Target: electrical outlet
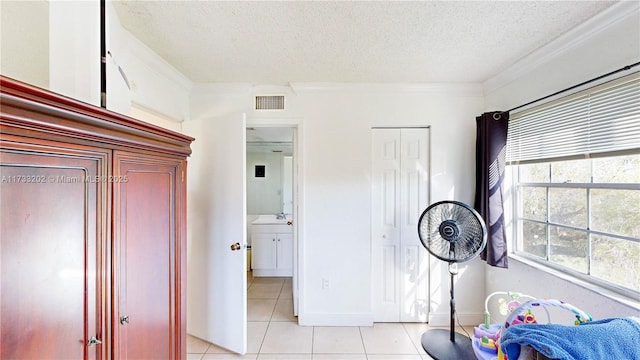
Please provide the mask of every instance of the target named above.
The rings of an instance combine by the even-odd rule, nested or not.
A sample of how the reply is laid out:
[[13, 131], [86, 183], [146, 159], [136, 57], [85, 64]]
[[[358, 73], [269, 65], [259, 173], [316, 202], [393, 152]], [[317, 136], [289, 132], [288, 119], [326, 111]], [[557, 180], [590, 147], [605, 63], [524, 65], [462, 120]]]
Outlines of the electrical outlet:
[[330, 285], [330, 283], [328, 279], [324, 278], [322, 280], [322, 288], [324, 289], [328, 289]]

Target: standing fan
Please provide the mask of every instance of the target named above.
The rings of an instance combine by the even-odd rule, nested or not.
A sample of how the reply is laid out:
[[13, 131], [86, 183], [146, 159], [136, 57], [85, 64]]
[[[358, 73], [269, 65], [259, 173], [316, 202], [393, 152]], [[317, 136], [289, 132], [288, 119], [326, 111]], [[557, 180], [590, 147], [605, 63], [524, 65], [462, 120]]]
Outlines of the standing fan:
[[423, 246], [435, 257], [449, 263], [448, 269], [450, 274], [450, 331], [439, 329], [429, 330], [422, 335], [422, 346], [429, 355], [436, 359], [475, 359], [470, 339], [454, 331], [455, 306], [454, 289], [454, 277], [457, 273], [457, 263], [470, 260], [478, 255], [485, 247], [487, 238], [487, 232], [485, 224], [481, 217], [475, 210], [463, 203], [455, 201], [442, 201], [430, 205], [421, 215], [418, 224], [418, 233]]

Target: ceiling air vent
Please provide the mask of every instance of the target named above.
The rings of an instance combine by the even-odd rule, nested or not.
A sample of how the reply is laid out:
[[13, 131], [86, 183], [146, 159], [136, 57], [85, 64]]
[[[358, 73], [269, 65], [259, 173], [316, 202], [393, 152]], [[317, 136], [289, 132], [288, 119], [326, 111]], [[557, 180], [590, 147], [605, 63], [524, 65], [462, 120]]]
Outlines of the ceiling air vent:
[[257, 95], [259, 96], [255, 96], [255, 110], [284, 110], [284, 95], [275, 95], [263, 96]]

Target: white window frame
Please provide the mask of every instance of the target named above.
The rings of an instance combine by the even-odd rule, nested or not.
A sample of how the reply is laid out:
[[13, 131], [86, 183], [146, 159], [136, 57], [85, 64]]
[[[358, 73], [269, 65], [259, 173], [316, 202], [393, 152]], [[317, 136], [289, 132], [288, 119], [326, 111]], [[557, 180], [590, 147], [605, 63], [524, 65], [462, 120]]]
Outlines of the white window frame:
[[[519, 228], [520, 212], [518, 205], [521, 188], [535, 186], [549, 188], [578, 188], [586, 190], [587, 202], [587, 211], [590, 211], [590, 189], [611, 189], [640, 190], [640, 183], [552, 183], [550, 177], [545, 183], [519, 183], [518, 165], [534, 163], [548, 163], [552, 161], [562, 161], [598, 157], [619, 156], [633, 154], [640, 154], [640, 141], [636, 141], [640, 132], [638, 109], [634, 104], [640, 104], [637, 85], [631, 98], [623, 99], [622, 108], [632, 107], [631, 112], [632, 116], [622, 119], [625, 129], [631, 124], [631, 132], [618, 133], [623, 143], [608, 142], [596, 139], [595, 146], [591, 146], [592, 136], [590, 129], [585, 136], [584, 131], [575, 131], [575, 135], [567, 140], [573, 141], [579, 137], [588, 143], [572, 143], [571, 150], [564, 151], [562, 146], [567, 146], [562, 142], [555, 142], [560, 148], [544, 148], [544, 146], [553, 146], [529, 141], [540, 136], [537, 128], [526, 130], [518, 127], [512, 134], [522, 134], [508, 145], [508, 163], [504, 188], [506, 199], [511, 199], [505, 205], [506, 225], [511, 228], [507, 233], [510, 238], [509, 244], [509, 256], [545, 271], [554, 274], [603, 294], [610, 293], [621, 295], [632, 303], [640, 301], [640, 289], [630, 289], [589, 275], [591, 251], [590, 244], [587, 254], [587, 274], [578, 271], [554, 262], [548, 259], [550, 242], [548, 232], [549, 225], [562, 227], [586, 232], [589, 244], [592, 234], [639, 242], [640, 239], [597, 231], [589, 230], [589, 215], [584, 229], [550, 222], [548, 211], [545, 221], [528, 219], [524, 221], [533, 221], [547, 225], [547, 247], [544, 258], [522, 251], [522, 234]], [[552, 101], [511, 115], [512, 120], [532, 114], [536, 117], [535, 111], [554, 111], [553, 106], [560, 106], [563, 113], [572, 107], [571, 101], [583, 101], [592, 93], [599, 95], [602, 91], [628, 82], [638, 83], [640, 73], [635, 73]], [[571, 122], [575, 124], [583, 124], [584, 114], [578, 121], [575, 115], [567, 119], [568, 123], [549, 121], [549, 113], [541, 113], [545, 119], [540, 124], [541, 131], [558, 131], [557, 126], [561, 127], [560, 131], [571, 132], [572, 127]], [[588, 120], [585, 126], [593, 127], [593, 133], [608, 135], [597, 120]], [[595, 106], [610, 105], [606, 97], [603, 102], [601, 98]], [[613, 92], [616, 97], [611, 104], [618, 104], [620, 97]], [[561, 108], [569, 102], [569, 107]], [[534, 138], [527, 139], [532, 133]], [[547, 195], [547, 207], [550, 202]], [[601, 112], [595, 116], [603, 116]], [[575, 151], [579, 147], [583, 150]]]
[[[622, 235], [593, 230], [589, 228], [590, 219], [587, 215], [587, 223], [584, 228], [550, 222], [548, 212], [545, 220], [530, 219], [520, 215], [521, 211], [518, 206], [521, 201], [520, 194], [520, 188], [527, 187], [547, 188], [547, 193], [550, 188], [577, 189], [585, 189], [587, 198], [587, 213], [590, 213], [590, 189], [596, 189], [633, 190], [640, 191], [640, 184], [634, 183], [585, 183], [519, 182], [519, 165], [508, 165], [506, 174], [511, 178], [506, 182], [510, 184], [511, 202], [507, 220], [511, 225], [511, 249], [510, 256], [520, 259], [525, 259], [529, 263], [536, 263], [542, 270], [552, 269], [563, 274], [567, 277], [585, 282], [632, 299], [636, 301], [640, 300], [640, 291], [624, 287], [593, 276], [589, 275], [591, 252], [591, 246], [587, 250], [587, 262], [588, 270], [586, 274], [562, 265], [549, 259], [550, 251], [550, 243], [548, 229], [548, 225], [579, 231], [585, 231], [589, 243], [591, 234], [616, 238], [629, 241], [640, 242], [640, 239]], [[547, 238], [545, 259], [532, 254], [521, 250], [523, 245], [522, 230], [519, 226], [521, 220], [547, 225]], [[547, 195], [547, 209], [550, 199]], [[549, 161], [542, 161], [539, 163], [549, 163]], [[571, 159], [561, 159], [560, 161]]]

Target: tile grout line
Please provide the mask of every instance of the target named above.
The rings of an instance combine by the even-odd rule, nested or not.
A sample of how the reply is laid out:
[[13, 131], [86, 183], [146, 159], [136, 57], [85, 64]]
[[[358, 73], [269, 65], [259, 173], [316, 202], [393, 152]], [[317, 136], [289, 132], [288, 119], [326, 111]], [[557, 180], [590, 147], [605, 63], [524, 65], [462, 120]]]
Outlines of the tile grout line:
[[270, 328], [273, 321], [273, 317], [275, 313], [275, 310], [280, 299], [280, 297], [284, 288], [284, 282], [285, 284], [284, 280], [281, 284], [281, 286], [277, 296], [275, 300], [275, 303], [268, 321], [267, 323], [267, 327], [261, 342], [260, 346], [256, 355], [256, 359], [260, 358], [265, 341]]
[[405, 332], [409, 338], [415, 349], [420, 357], [422, 358], [422, 354], [420, 351], [422, 348], [421, 342], [419, 348], [418, 346], [409, 332], [405, 324], [407, 323], [401, 323], [403, 328]]
[[360, 340], [361, 340], [364, 352], [365, 358], [368, 360], [369, 358], [366, 347], [363, 336], [362, 331], [362, 327], [360, 326], [358, 326], [358, 330], [360, 335]]
[[262, 338], [262, 340], [260, 344], [260, 346], [258, 350], [256, 358], [257, 356], [258, 358], [261, 353], [264, 343], [266, 339], [267, 334], [271, 325], [271, 324], [270, 320], [267, 324], [267, 327]]
[[313, 359], [314, 352], [314, 348], [315, 332], [315, 326], [312, 327], [311, 345], [311, 358]]

